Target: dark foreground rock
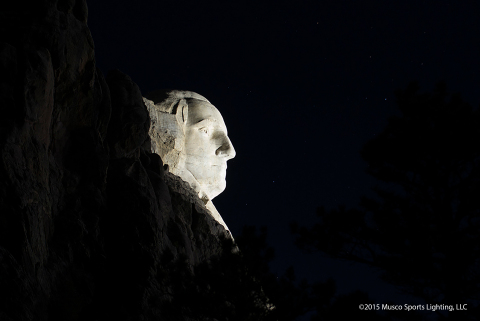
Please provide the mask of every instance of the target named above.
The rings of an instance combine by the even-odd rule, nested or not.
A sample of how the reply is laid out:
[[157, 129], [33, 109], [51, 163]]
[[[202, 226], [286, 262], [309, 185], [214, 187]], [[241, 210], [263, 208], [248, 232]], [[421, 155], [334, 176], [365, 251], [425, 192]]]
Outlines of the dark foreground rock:
[[147, 153], [149, 118], [139, 89], [129, 77], [118, 71], [110, 72], [105, 79], [95, 66], [93, 39], [87, 26], [87, 6], [84, 0], [39, 0], [12, 4], [0, 13], [0, 294], [0, 320], [188, 320], [188, 304], [176, 305], [176, 309], [166, 308], [174, 298], [173, 293], [188, 292], [185, 283], [177, 280], [181, 275], [190, 273], [197, 265], [222, 252], [222, 239], [228, 240], [228, 234], [202, 207], [200, 202], [193, 202], [176, 188], [183, 183], [169, 174], [168, 180], [159, 155]]

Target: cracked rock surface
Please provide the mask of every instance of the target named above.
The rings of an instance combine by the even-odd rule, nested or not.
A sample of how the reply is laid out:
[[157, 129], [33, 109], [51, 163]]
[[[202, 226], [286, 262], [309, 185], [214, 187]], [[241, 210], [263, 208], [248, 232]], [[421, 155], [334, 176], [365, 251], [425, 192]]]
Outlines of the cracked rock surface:
[[186, 320], [181, 309], [165, 315], [162, 308], [170, 302], [175, 283], [166, 267], [180, 260], [189, 268], [221, 252], [221, 240], [229, 235], [208, 213], [200, 200], [192, 198], [193, 193], [177, 176], [165, 175], [162, 159], [143, 147], [148, 146], [150, 119], [138, 87], [128, 76], [118, 71], [112, 71], [105, 78], [95, 66], [94, 45], [87, 23], [87, 6], [85, 0], [39, 0], [35, 1], [20, 1], [3, 8], [0, 16], [0, 296], [8, 299], [0, 301], [0, 320]]

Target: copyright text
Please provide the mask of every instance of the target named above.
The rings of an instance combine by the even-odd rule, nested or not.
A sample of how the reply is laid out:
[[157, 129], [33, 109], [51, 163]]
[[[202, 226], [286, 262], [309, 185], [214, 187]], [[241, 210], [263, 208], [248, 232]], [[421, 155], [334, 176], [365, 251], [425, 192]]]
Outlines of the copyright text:
[[359, 307], [360, 310], [373, 311], [396, 311], [400, 310], [407, 311], [429, 311], [433, 312], [438, 311], [464, 311], [468, 310], [467, 304], [456, 304], [452, 305], [444, 304], [418, 304], [414, 305], [406, 304], [402, 305], [384, 304], [360, 304]]

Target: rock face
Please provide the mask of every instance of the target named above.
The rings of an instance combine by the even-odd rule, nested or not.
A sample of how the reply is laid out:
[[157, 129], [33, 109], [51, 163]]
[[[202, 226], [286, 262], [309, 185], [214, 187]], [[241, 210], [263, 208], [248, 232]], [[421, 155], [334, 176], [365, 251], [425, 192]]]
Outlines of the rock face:
[[227, 226], [211, 201], [226, 189], [226, 177], [227, 161], [235, 156], [236, 152], [228, 136], [227, 129], [222, 116], [216, 107], [211, 104], [206, 98], [194, 92], [174, 90], [160, 90], [146, 95], [154, 100], [143, 98], [146, 107], [150, 117], [149, 141], [150, 147], [146, 146], [147, 150], [160, 155], [165, 164], [168, 165], [168, 171], [188, 183], [205, 205], [214, 218], [228, 230]]
[[84, 0], [38, 0], [31, 3], [18, 3], [1, 14], [0, 66], [0, 296], [8, 299], [0, 301], [0, 320], [188, 320], [182, 309], [167, 312], [162, 308], [172, 300], [173, 272], [166, 268], [179, 261], [188, 269], [222, 252], [222, 241], [230, 235], [208, 212], [204, 205], [181, 179], [171, 174], [165, 174], [162, 159], [148, 148], [150, 119], [139, 89], [129, 77], [118, 71], [110, 72], [105, 79], [95, 65], [93, 40], [87, 25], [87, 6]]

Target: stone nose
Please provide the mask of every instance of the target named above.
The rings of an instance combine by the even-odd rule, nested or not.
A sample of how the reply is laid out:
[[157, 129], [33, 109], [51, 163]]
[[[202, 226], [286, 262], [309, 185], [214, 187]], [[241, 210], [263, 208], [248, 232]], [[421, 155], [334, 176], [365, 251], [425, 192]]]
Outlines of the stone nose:
[[217, 156], [223, 157], [227, 160], [234, 158], [236, 154], [236, 152], [228, 136], [225, 136], [222, 144], [215, 152]]

